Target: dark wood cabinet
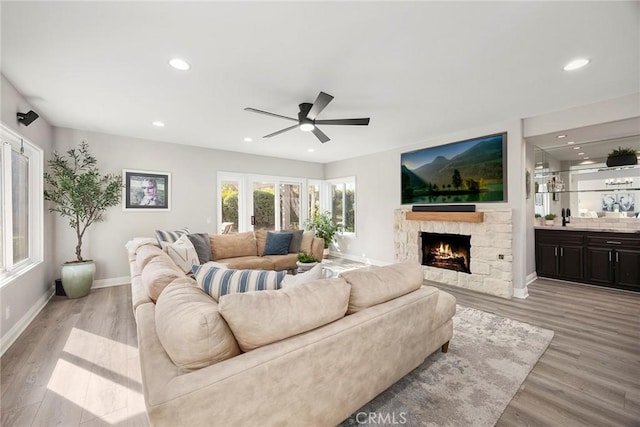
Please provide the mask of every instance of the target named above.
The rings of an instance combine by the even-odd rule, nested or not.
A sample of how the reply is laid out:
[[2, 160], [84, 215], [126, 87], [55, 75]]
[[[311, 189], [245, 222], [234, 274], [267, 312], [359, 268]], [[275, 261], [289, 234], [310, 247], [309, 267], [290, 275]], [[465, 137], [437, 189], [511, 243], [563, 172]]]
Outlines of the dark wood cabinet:
[[630, 290], [640, 291], [640, 233], [618, 233], [590, 231], [536, 229], [536, 269], [539, 276], [613, 287]]
[[[569, 232], [536, 229], [536, 264], [537, 274], [541, 276], [557, 278], [578, 281], [582, 280], [584, 276], [584, 254], [583, 245], [584, 235], [580, 232]], [[548, 235], [549, 231], [553, 232]]]

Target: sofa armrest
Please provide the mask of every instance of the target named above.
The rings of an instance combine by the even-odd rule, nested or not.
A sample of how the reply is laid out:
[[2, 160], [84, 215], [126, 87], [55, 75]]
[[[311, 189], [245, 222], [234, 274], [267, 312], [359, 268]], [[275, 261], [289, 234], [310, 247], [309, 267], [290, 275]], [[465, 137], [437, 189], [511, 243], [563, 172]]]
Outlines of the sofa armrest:
[[311, 254], [319, 260], [322, 260], [323, 258], [324, 244], [324, 240], [321, 238], [315, 237], [312, 241], [311, 248]]

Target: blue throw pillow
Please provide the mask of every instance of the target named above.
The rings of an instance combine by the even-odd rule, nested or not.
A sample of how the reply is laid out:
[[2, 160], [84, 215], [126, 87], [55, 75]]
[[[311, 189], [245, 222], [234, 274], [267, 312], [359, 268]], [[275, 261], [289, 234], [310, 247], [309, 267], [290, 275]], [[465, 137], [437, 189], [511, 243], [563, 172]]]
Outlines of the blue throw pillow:
[[287, 255], [289, 252], [289, 247], [292, 237], [292, 233], [288, 232], [282, 232], [278, 233], [272, 232], [268, 232], [266, 239], [265, 247], [264, 251], [262, 255]]

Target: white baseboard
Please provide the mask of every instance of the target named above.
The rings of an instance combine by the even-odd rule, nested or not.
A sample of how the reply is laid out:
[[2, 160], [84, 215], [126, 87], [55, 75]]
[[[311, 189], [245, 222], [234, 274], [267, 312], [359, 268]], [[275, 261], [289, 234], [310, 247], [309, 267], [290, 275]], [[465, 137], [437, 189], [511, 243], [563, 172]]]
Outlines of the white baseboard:
[[122, 276], [122, 277], [94, 280], [92, 285], [92, 289], [103, 288], [108, 287], [125, 285], [131, 283], [131, 278], [128, 276]]
[[514, 298], [524, 299], [528, 297], [528, 295], [529, 297], [527, 285], [523, 288], [514, 288], [513, 295]]
[[330, 255], [333, 256], [345, 259], [370, 265], [375, 265], [380, 266], [389, 265], [393, 263], [363, 257], [357, 256], [349, 254], [345, 254], [341, 252], [330, 251]]
[[526, 284], [527, 286], [533, 282], [538, 278], [536, 272], [534, 272], [528, 275], [527, 274], [526, 280]]
[[40, 312], [45, 307], [49, 300], [53, 297], [55, 288], [54, 286], [49, 288], [48, 292], [42, 295], [36, 302], [20, 319], [0, 340], [0, 356], [4, 354], [7, 349], [11, 346], [30, 324]]

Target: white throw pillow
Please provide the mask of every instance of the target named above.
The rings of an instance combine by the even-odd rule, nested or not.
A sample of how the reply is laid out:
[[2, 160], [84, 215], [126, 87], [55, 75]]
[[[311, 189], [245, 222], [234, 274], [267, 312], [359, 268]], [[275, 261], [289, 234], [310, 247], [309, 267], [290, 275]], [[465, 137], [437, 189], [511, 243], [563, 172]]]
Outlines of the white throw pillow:
[[186, 234], [182, 234], [174, 243], [167, 243], [163, 242], [163, 249], [181, 270], [186, 274], [191, 272], [193, 265], [199, 265], [199, 259], [195, 248]]
[[283, 289], [289, 287], [295, 286], [310, 282], [314, 280], [323, 279], [323, 265], [319, 263], [309, 270], [305, 272], [294, 275], [286, 275], [281, 282], [281, 286]]

